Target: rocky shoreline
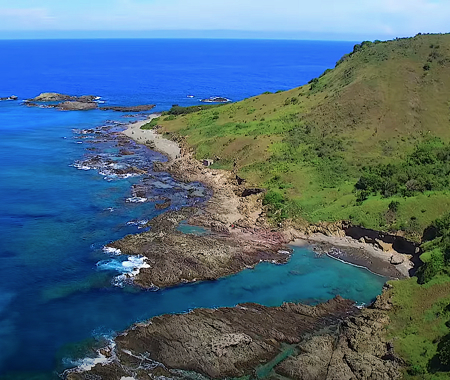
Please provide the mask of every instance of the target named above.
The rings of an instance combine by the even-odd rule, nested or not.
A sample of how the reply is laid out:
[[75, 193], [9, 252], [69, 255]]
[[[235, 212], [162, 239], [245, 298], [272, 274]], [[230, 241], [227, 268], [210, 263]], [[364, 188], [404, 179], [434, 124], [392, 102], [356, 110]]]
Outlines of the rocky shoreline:
[[395, 356], [391, 344], [385, 339], [385, 329], [389, 322], [386, 307], [390, 302], [381, 297], [369, 308], [360, 310], [350, 301], [337, 297], [327, 302], [316, 306], [288, 303], [278, 307], [267, 307], [255, 304], [243, 304], [232, 308], [198, 309], [186, 314], [158, 316], [145, 323], [136, 324], [116, 338], [113, 345], [98, 352], [104, 360], [87, 371], [78, 369], [67, 371], [64, 376], [68, 380], [106, 379], [110, 380], [176, 379], [213, 379], [246, 377], [255, 378], [275, 378], [311, 380], [378, 379], [394, 380], [400, 378], [402, 361]]
[[[284, 304], [279, 307], [266, 307], [254, 304], [239, 305], [233, 308], [197, 309], [187, 314], [158, 316], [145, 323], [137, 324], [118, 336], [110, 347], [99, 351], [102, 361], [86, 370], [79, 368], [67, 371], [64, 377], [69, 380], [89, 379], [134, 380], [163, 378], [180, 379], [192, 379], [242, 377], [339, 380], [344, 379], [400, 379], [402, 362], [395, 355], [385, 336], [385, 329], [389, 322], [387, 311], [391, 306], [385, 292], [372, 306], [364, 309], [357, 309], [352, 302], [339, 297], [314, 307], [300, 304]], [[296, 244], [315, 244], [316, 249], [350, 262], [355, 261], [386, 276], [397, 278], [405, 276], [382, 250], [373, 256], [374, 245], [357, 241], [362, 247], [353, 247], [350, 240], [345, 240], [342, 230], [327, 237], [340, 238], [342, 246], [337, 249], [335, 244], [315, 239], [313, 235], [286, 227], [273, 230], [265, 220], [262, 202], [263, 193], [245, 192], [246, 187], [235, 174], [206, 167], [194, 159], [191, 151], [181, 139], [176, 139], [181, 148], [180, 156], [169, 156], [169, 161], [154, 163], [154, 169], [171, 173], [177, 180], [188, 182], [201, 182], [213, 191], [212, 197], [201, 205], [165, 213], [149, 222], [150, 230], [140, 234], [128, 236], [107, 246], [124, 254], [145, 257], [148, 266], [141, 269], [132, 280], [134, 284], [146, 288], [162, 288], [193, 281], [212, 280], [234, 273], [263, 261], [286, 262], [291, 257], [287, 244], [296, 238]], [[181, 221], [208, 228], [212, 233], [203, 236], [184, 234], [176, 229]], [[156, 139], [154, 131], [145, 131], [145, 145], [152, 147], [152, 139]]]
[[[181, 148], [178, 155], [170, 153], [168, 162], [155, 164], [155, 170], [168, 172], [178, 180], [186, 182], [201, 182], [213, 191], [212, 197], [206, 202], [199, 205], [197, 210], [188, 219], [188, 223], [193, 225], [202, 226], [229, 236], [230, 239], [267, 244], [275, 244], [277, 248], [281, 245], [294, 244], [306, 244], [314, 246], [321, 252], [346, 262], [366, 268], [375, 273], [392, 278], [401, 278], [408, 277], [413, 267], [411, 259], [418, 254], [411, 242], [412, 252], [402, 253], [394, 249], [395, 244], [388, 244], [379, 239], [368, 238], [356, 240], [346, 234], [350, 226], [340, 223], [331, 223], [318, 225], [306, 226], [302, 231], [288, 225], [273, 229], [264, 218], [265, 213], [262, 201], [264, 196], [263, 192], [251, 191], [241, 179], [234, 174], [223, 170], [211, 169], [193, 158], [193, 152], [179, 136], [171, 136], [172, 141], [177, 142]], [[141, 130], [139, 134], [133, 135], [128, 128], [126, 135], [154, 149], [152, 142], [158, 142], [162, 138], [153, 130]], [[160, 145], [157, 150], [164, 153], [164, 146]]]

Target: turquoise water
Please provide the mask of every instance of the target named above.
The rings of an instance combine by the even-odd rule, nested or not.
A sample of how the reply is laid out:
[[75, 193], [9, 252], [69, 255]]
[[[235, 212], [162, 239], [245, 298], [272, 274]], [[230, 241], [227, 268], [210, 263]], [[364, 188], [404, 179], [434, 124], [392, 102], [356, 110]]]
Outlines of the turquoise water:
[[[0, 102], [0, 303], [0, 379], [54, 379], [64, 368], [76, 365], [77, 359], [89, 353], [88, 344], [76, 345], [89, 339], [111, 336], [137, 322], [164, 313], [184, 312], [196, 307], [232, 306], [246, 301], [278, 306], [284, 301], [321, 302], [338, 294], [361, 303], [370, 302], [380, 291], [385, 279], [362, 269], [343, 264], [327, 257], [317, 257], [308, 249], [295, 247], [291, 262], [285, 265], [262, 263], [254, 269], [216, 281], [185, 285], [156, 292], [144, 291], [117, 283], [116, 277], [137, 265], [133, 258], [115, 256], [101, 249], [106, 243], [140, 231], [145, 222], [163, 211], [155, 210], [155, 204], [169, 197], [171, 209], [194, 204], [208, 198], [189, 198], [190, 188], [200, 189], [202, 185], [178, 183], [166, 173], [153, 173], [152, 162], [166, 160], [162, 155], [135, 145], [128, 147], [136, 153], [131, 156], [119, 156], [120, 146], [112, 133], [121, 129], [109, 120], [124, 122], [134, 120], [113, 112], [65, 112], [25, 107], [18, 102]], [[187, 105], [198, 104], [198, 98], [187, 100], [186, 95], [192, 93], [199, 97], [222, 95], [237, 100], [265, 91], [290, 88], [306, 82], [326, 69], [352, 48], [352, 43], [285, 41], [190, 41], [0, 41], [0, 49], [8, 59], [0, 60], [0, 96], [17, 95], [22, 99], [46, 91], [101, 95], [108, 104], [133, 104], [156, 103], [158, 111], [176, 103]], [[144, 167], [149, 174], [125, 178], [111, 172], [110, 167]], [[145, 202], [136, 202], [132, 187], [144, 185], [147, 192]], [[201, 229], [181, 226], [185, 233], [202, 233]], [[97, 157], [101, 166], [86, 164]], [[81, 131], [98, 127], [95, 132]]]

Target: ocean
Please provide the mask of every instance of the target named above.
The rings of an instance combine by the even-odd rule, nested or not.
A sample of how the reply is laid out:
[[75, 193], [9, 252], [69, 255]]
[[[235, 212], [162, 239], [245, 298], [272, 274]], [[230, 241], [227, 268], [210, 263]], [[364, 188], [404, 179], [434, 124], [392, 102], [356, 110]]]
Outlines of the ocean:
[[[133, 144], [134, 156], [123, 156], [114, 133], [124, 128], [122, 124], [137, 119], [112, 111], [69, 112], [25, 107], [20, 101], [43, 92], [58, 92], [75, 95], [96, 94], [108, 105], [156, 104], [155, 112], [165, 110], [175, 104], [186, 106], [198, 104], [200, 99], [212, 96], [224, 96], [236, 101], [268, 91], [285, 90], [304, 84], [335, 64], [342, 55], [352, 50], [353, 42], [233, 40], [137, 40], [34, 40], [0, 41], [0, 98], [16, 94], [20, 100], [0, 102], [0, 279], [0, 379], [56, 379], [63, 370], [83, 363], [82, 359], [93, 354], [94, 348], [132, 324], [165, 313], [185, 312], [197, 307], [231, 306], [244, 302], [256, 302], [271, 306], [287, 301], [315, 303], [327, 300], [338, 294], [362, 304], [369, 302], [379, 293], [386, 279], [361, 268], [350, 266], [324, 256], [318, 257], [309, 248], [295, 248], [291, 261], [284, 265], [261, 263], [256, 268], [219, 280], [186, 285], [158, 291], [144, 291], [121, 282], [122, 275], [138, 268], [143, 263], [139, 259], [116, 255], [103, 249], [106, 243], [140, 231], [145, 222], [162, 212], [154, 207], [163, 199], [170, 198], [174, 209], [204, 201], [209, 195], [200, 183], [180, 184], [167, 174], [152, 172], [152, 162], [166, 160], [161, 154]], [[132, 188], [145, 180], [152, 185], [153, 196], [146, 200], [134, 198]], [[146, 168], [148, 175], [119, 175], [112, 169], [131, 166]], [[201, 190], [202, 196], [191, 198], [192, 189]], [[198, 229], [183, 226], [184, 232], [199, 233]], [[89, 165], [93, 158], [101, 160], [102, 165]]]

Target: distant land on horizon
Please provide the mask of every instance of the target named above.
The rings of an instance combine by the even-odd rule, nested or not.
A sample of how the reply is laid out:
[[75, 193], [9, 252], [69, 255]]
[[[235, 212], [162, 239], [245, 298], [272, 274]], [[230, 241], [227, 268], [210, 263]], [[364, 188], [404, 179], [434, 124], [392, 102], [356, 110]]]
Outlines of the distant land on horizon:
[[89, 31], [82, 31], [34, 30], [10, 31], [0, 30], [0, 40], [11, 39], [99, 39], [156, 38], [179, 39], [262, 39], [289, 40], [313, 40], [336, 41], [352, 41], [375, 40], [375, 39], [386, 40], [405, 36], [386, 34], [383, 35], [370, 33], [363, 34], [333, 33], [301, 31], [253, 31], [231, 30], [165, 30], [133, 31], [107, 31], [103, 30]]

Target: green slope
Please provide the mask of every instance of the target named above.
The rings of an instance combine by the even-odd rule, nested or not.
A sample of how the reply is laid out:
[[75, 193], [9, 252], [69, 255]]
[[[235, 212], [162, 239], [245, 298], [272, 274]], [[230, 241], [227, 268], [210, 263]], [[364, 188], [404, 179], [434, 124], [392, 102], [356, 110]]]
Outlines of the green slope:
[[271, 217], [275, 223], [288, 218], [299, 224], [322, 221], [349, 220], [356, 224], [380, 230], [396, 231], [423, 243], [424, 253], [421, 257], [425, 263], [420, 269], [417, 277], [392, 283], [391, 294], [394, 307], [390, 313], [391, 323], [388, 332], [394, 342], [396, 352], [405, 359], [405, 379], [450, 379], [450, 107], [450, 35], [419, 35], [413, 38], [357, 45], [352, 53], [342, 58], [335, 68], [299, 88], [274, 94], [267, 93], [236, 103], [213, 107], [205, 106], [186, 109], [176, 107], [148, 126], [160, 124], [165, 132], [182, 135], [195, 150], [198, 159], [220, 157], [215, 166], [232, 170], [235, 162], [239, 175], [245, 178], [250, 186], [262, 186], [269, 189], [265, 199]]
[[[401, 230], [409, 237], [419, 240], [423, 230], [432, 220], [450, 210], [449, 186], [448, 182], [438, 184], [436, 178], [439, 173], [448, 172], [446, 150], [450, 137], [450, 35], [419, 35], [413, 38], [357, 45], [354, 52], [344, 57], [333, 70], [327, 70], [322, 76], [299, 88], [274, 94], [267, 93], [236, 103], [215, 107], [208, 107], [198, 112], [176, 108], [156, 121], [168, 132], [174, 132], [187, 137], [187, 142], [195, 148], [197, 158], [221, 157], [216, 166], [231, 169], [236, 160], [239, 175], [252, 185], [265, 187], [270, 190], [267, 202], [271, 204], [272, 216], [276, 222], [288, 217], [298, 222], [334, 221], [344, 219], [366, 227], [384, 230]], [[394, 178], [381, 178], [378, 188], [356, 189], [355, 185], [361, 177], [378, 171], [382, 177], [388, 163], [396, 163]], [[443, 152], [433, 167], [412, 163], [418, 151], [433, 151], [437, 145]], [[392, 192], [384, 190], [393, 181], [397, 185]], [[427, 141], [433, 137], [439, 137], [439, 141]], [[406, 171], [409, 176], [400, 175]]]

